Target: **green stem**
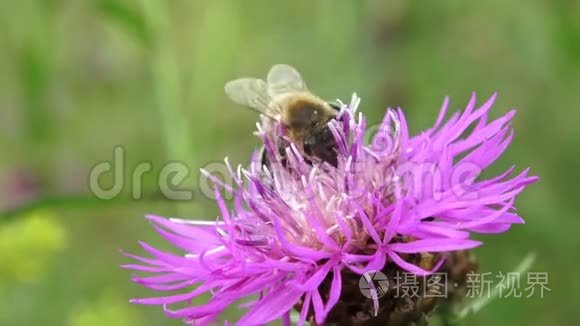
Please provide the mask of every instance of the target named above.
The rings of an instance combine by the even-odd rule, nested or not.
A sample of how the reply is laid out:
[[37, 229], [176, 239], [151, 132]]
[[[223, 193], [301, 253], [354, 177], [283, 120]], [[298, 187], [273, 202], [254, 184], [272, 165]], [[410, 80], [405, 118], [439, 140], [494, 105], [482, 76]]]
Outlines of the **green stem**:
[[[197, 166], [191, 155], [193, 148], [188, 122], [181, 110], [182, 106], [182, 88], [177, 60], [170, 41], [171, 29], [166, 5], [164, 1], [152, 0], [144, 0], [144, 15], [153, 39], [150, 56], [150, 64], [153, 76], [155, 102], [159, 115], [163, 139], [165, 143], [167, 158], [172, 161], [186, 162], [188, 166]], [[194, 177], [190, 176], [183, 187], [191, 188]], [[179, 204], [177, 208], [179, 214], [186, 214], [184, 205]]]
[[[456, 320], [460, 320], [464, 318], [470, 314], [475, 314], [486, 306], [499, 296], [500, 288], [501, 287], [508, 290], [511, 289], [504, 285], [507, 279], [503, 279], [501, 283], [496, 286], [490, 295], [486, 297], [479, 298], [466, 304], [456, 315]], [[533, 264], [536, 258], [534, 253], [529, 253], [520, 263], [514, 270], [515, 273], [520, 274], [527, 272]], [[513, 283], [512, 287], [516, 285]]]

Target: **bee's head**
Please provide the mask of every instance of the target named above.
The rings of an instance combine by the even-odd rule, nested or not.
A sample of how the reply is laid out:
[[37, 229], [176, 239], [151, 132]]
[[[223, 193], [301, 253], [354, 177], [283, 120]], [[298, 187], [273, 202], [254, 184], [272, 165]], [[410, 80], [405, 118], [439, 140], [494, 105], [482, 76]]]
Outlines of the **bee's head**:
[[306, 106], [295, 107], [291, 108], [289, 114], [290, 125], [294, 127], [313, 127], [317, 124], [320, 119], [320, 109], [313, 105], [304, 105]]
[[315, 101], [311, 99], [302, 99], [298, 98], [288, 104], [285, 114], [285, 122], [290, 128], [303, 129], [308, 129], [317, 127], [326, 123], [330, 119], [332, 118], [332, 110], [325, 102], [319, 101]]

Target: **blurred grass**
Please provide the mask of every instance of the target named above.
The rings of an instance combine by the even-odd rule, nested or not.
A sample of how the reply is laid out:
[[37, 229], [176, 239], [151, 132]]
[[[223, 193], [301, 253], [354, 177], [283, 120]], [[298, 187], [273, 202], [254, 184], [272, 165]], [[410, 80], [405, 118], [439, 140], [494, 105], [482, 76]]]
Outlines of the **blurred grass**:
[[[362, 110], [376, 123], [387, 106], [403, 106], [414, 133], [432, 124], [444, 95], [451, 95], [453, 108], [462, 108], [474, 90], [482, 101], [497, 90], [500, 95], [493, 115], [498, 116], [514, 106], [519, 109], [515, 120], [516, 136], [512, 147], [490, 172], [498, 172], [515, 163], [520, 170], [528, 166], [543, 179], [522, 195], [517, 206], [528, 223], [497, 237], [482, 236], [487, 245], [477, 250], [483, 271], [508, 271], [530, 250], [539, 254], [532, 271], [549, 272], [552, 291], [543, 299], [498, 300], [465, 321], [465, 325], [574, 324], [579, 287], [573, 271], [580, 267], [577, 257], [580, 202], [575, 198], [580, 146], [577, 104], [580, 100], [580, 5], [577, 1], [479, 2], [456, 1], [365, 1], [361, 2], [301, 1], [271, 3], [264, 1], [219, 1], [27, 0], [0, 3], [0, 176], [24, 166], [39, 180], [41, 198], [57, 198], [33, 206], [54, 215], [43, 232], [67, 235], [62, 242], [34, 236], [34, 241], [12, 223], [36, 223], [30, 210], [17, 211], [0, 229], [11, 231], [0, 239], [3, 247], [0, 272], [14, 270], [32, 254], [49, 257], [34, 269], [38, 282], [4, 281], [0, 307], [0, 325], [50, 324], [179, 325], [178, 321], [168, 321], [157, 308], [125, 305], [127, 298], [150, 294], [129, 281], [129, 273], [116, 267], [125, 261], [118, 253], [119, 248], [137, 249], [136, 240], [143, 239], [164, 246], [141, 216], [147, 213], [212, 218], [218, 213], [211, 201], [198, 196], [193, 203], [180, 205], [144, 200], [132, 203], [128, 186], [114, 206], [102, 201], [59, 200], [63, 198], [87, 198], [88, 170], [98, 162], [112, 159], [114, 145], [125, 147], [127, 170], [146, 160], [152, 163], [155, 170], [144, 177], [146, 192], [155, 193], [158, 173], [164, 162], [178, 160], [192, 167], [187, 185], [196, 186], [199, 167], [229, 156], [232, 163], [245, 163], [258, 141], [251, 134], [257, 116], [228, 102], [222, 92], [223, 82], [242, 75], [263, 76], [272, 64], [282, 62], [298, 66], [312, 89], [325, 98], [348, 99], [353, 91], [362, 96]], [[27, 246], [42, 243], [46, 253]], [[104, 185], [113, 179], [106, 175]]]
[[108, 290], [94, 302], [86, 303], [82, 304], [78, 307], [71, 310], [68, 322], [68, 326], [90, 326], [113, 325], [136, 326], [144, 324], [142, 318], [138, 313], [135, 307], [127, 308], [123, 295], [112, 291]]
[[2, 293], [1, 289], [8, 287], [14, 282], [23, 282], [28, 283], [37, 281], [43, 278], [44, 274], [45, 265], [47, 265], [54, 255], [62, 250], [66, 242], [66, 231], [63, 227], [50, 213], [37, 211], [26, 215], [23, 219], [3, 224], [0, 229], [0, 256], [2, 259], [3, 266], [0, 270], [0, 297]]

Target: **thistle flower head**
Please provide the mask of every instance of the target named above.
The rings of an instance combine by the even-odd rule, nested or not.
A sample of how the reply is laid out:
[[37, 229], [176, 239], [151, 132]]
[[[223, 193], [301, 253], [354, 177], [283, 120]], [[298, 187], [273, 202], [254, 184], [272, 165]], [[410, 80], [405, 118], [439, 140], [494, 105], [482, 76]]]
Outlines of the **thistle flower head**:
[[[388, 110], [378, 128], [369, 128], [364, 117], [358, 110], [359, 99], [355, 96], [328, 125], [336, 141], [337, 166], [303, 156], [292, 143], [282, 154], [276, 149], [282, 131], [258, 128], [271, 162], [267, 166], [254, 162], [247, 168], [233, 169], [226, 160], [233, 182], [226, 184], [209, 175], [218, 186], [214, 194], [221, 213], [215, 222], [169, 219], [153, 216], [147, 217], [160, 234], [181, 250], [181, 254], [163, 252], [144, 243], [142, 247], [153, 257], [149, 258], [129, 255], [140, 263], [124, 267], [154, 275], [134, 277], [134, 281], [158, 292], [157, 297], [132, 300], [136, 303], [162, 305], [168, 316], [182, 319], [191, 324], [207, 324], [216, 320], [227, 307], [239, 305], [247, 310], [237, 325], [257, 325], [280, 319], [287, 325], [291, 309], [299, 310], [299, 325], [308, 321], [323, 324], [343, 294], [345, 272], [361, 275], [373, 270], [382, 270], [389, 264], [417, 275], [426, 275], [438, 269], [445, 261], [444, 257], [428, 268], [407, 259], [410, 254], [450, 252], [474, 248], [482, 243], [471, 239], [472, 233], [501, 233], [524, 220], [515, 213], [514, 202], [517, 195], [537, 178], [528, 175], [528, 169], [512, 177], [513, 167], [497, 177], [483, 179], [480, 174], [506, 150], [513, 136], [510, 122], [515, 113], [511, 111], [496, 120], [488, 121], [488, 114], [496, 95], [478, 108], [474, 95], [465, 109], [445, 119], [449, 102], [445, 100], [435, 126], [415, 136], [410, 136], [403, 110]], [[211, 299], [202, 305], [190, 305], [192, 299], [209, 292]], [[228, 208], [223, 193], [233, 196], [233, 204]], [[179, 291], [178, 295], [165, 293], [169, 291]]]

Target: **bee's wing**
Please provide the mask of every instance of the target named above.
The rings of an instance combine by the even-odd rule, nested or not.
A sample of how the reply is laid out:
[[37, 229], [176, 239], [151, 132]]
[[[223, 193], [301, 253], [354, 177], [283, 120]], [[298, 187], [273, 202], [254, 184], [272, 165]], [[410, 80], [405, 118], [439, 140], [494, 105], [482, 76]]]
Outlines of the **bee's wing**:
[[307, 88], [305, 83], [300, 74], [294, 67], [284, 64], [277, 64], [271, 68], [267, 76], [268, 95], [273, 98], [278, 95], [291, 92], [306, 92]]
[[240, 78], [226, 83], [224, 89], [228, 97], [234, 102], [251, 108], [270, 117], [274, 116], [279, 112], [273, 112], [273, 109], [269, 105], [270, 101], [270, 97], [268, 93], [268, 86], [266, 82], [260, 79], [252, 78]]

